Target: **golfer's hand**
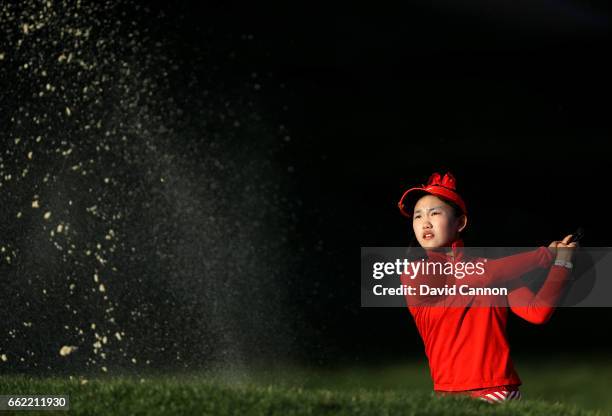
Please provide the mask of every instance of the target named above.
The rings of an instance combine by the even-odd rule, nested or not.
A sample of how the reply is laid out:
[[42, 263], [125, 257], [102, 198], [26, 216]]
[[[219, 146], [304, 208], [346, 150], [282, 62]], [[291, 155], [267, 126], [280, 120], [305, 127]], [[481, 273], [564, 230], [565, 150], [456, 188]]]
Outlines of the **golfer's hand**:
[[570, 234], [565, 237], [562, 241], [553, 241], [548, 247], [555, 256], [556, 254], [556, 260], [568, 261], [572, 261], [573, 257], [578, 246], [577, 242], [568, 243], [572, 235]]

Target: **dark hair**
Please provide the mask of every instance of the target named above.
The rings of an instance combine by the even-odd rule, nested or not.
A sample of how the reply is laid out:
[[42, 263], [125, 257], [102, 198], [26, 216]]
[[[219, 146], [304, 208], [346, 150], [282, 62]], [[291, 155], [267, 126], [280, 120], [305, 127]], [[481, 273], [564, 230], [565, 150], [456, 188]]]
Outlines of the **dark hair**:
[[[461, 215], [465, 215], [465, 214], [457, 204], [451, 201], [444, 199], [443, 199], [445, 203], [446, 203], [452, 208], [455, 219], [459, 219]], [[458, 235], [462, 235], [465, 231], [466, 230], [458, 231]]]
[[459, 218], [462, 215], [464, 215], [464, 213], [461, 209], [455, 202], [442, 198], [438, 197], [442, 200], [447, 204], [453, 209], [453, 213], [455, 217], [455, 218]]

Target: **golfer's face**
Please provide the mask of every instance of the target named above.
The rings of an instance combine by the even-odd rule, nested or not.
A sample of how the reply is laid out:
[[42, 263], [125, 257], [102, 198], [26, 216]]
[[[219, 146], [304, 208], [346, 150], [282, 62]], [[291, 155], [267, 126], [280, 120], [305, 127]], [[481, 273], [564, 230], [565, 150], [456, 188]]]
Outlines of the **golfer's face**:
[[416, 203], [413, 215], [413, 229], [416, 237], [420, 245], [424, 248], [436, 248], [449, 245], [455, 237], [457, 232], [457, 221], [454, 216], [453, 209], [443, 201], [437, 197], [432, 195], [425, 195]]

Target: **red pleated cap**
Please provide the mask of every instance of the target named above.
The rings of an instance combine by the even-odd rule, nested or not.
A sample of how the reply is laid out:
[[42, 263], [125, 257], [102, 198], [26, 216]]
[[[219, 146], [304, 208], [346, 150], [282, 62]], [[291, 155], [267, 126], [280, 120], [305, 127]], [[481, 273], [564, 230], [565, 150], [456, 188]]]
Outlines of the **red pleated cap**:
[[427, 184], [420, 187], [411, 188], [404, 192], [398, 203], [401, 214], [410, 218], [415, 205], [419, 198], [426, 194], [431, 194], [446, 200], [451, 201], [458, 205], [464, 214], [467, 214], [466, 206], [463, 200], [456, 191], [456, 181], [452, 173], [448, 172], [443, 176], [436, 172], [429, 177]]

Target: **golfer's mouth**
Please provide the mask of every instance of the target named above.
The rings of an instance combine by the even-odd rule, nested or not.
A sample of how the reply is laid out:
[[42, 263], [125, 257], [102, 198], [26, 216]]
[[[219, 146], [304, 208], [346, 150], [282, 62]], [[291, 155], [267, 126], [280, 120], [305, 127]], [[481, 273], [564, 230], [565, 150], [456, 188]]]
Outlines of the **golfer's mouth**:
[[430, 232], [427, 232], [423, 234], [423, 239], [426, 240], [430, 240], [434, 238], [434, 234]]

